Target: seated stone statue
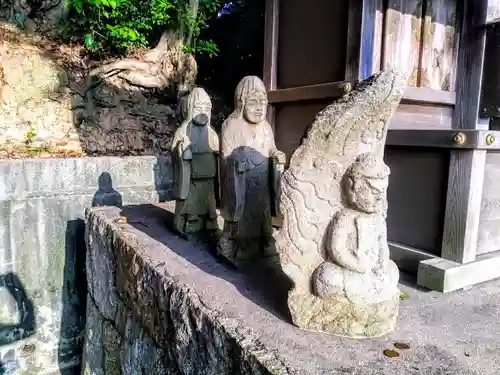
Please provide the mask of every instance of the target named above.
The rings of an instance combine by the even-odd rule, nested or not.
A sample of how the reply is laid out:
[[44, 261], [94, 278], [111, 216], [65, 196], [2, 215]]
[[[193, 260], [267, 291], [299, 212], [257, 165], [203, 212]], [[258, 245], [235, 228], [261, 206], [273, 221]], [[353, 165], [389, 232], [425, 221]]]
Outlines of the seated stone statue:
[[266, 118], [268, 101], [265, 86], [259, 78], [254, 76], [248, 76], [243, 78], [237, 86], [235, 94], [235, 110], [223, 124], [221, 138], [221, 197], [222, 215], [224, 219], [224, 230], [219, 241], [218, 252], [235, 264], [273, 252], [271, 241], [272, 224], [271, 208], [273, 199], [279, 195], [279, 178], [286, 159], [285, 155], [276, 148], [272, 129]]
[[219, 150], [219, 140], [217, 134], [210, 125], [211, 111], [211, 100], [205, 90], [199, 87], [195, 87], [188, 96], [185, 102], [184, 111], [185, 120], [175, 133], [172, 145], [172, 157], [174, 173], [174, 196], [176, 200], [174, 226], [177, 231], [184, 235], [199, 234], [203, 231], [212, 231], [217, 229], [216, 197], [217, 157]]
[[386, 235], [386, 192], [388, 185], [389, 169], [384, 163], [384, 152], [389, 120], [397, 108], [404, 92], [406, 78], [396, 70], [384, 70], [358, 83], [353, 90], [318, 113], [301, 144], [294, 152], [280, 182], [280, 212], [283, 216], [282, 227], [275, 233], [275, 242], [282, 271], [290, 278], [294, 285], [288, 296], [288, 306], [294, 323], [301, 328], [356, 338], [380, 336], [394, 329], [399, 309], [398, 270], [390, 259]]
[[326, 260], [315, 271], [312, 278], [314, 293], [322, 299], [334, 296], [344, 296], [349, 300], [361, 303], [375, 303], [393, 298], [397, 293], [397, 285], [399, 277], [399, 271], [394, 262], [389, 259], [389, 252], [386, 235], [386, 194], [390, 170], [384, 163], [382, 159], [370, 153], [360, 155], [347, 172], [343, 187], [348, 206], [337, 213], [334, 217], [328, 229], [325, 244]]

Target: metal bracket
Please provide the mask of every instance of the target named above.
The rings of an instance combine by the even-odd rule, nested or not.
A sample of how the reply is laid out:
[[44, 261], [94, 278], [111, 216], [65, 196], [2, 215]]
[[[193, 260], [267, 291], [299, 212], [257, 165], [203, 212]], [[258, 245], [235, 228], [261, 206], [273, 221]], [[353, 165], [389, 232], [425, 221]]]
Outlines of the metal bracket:
[[457, 129], [435, 130], [405, 130], [396, 129], [388, 131], [386, 144], [390, 146], [428, 147], [435, 148], [463, 149], [494, 150], [500, 150], [500, 131], [486, 130], [465, 130]]

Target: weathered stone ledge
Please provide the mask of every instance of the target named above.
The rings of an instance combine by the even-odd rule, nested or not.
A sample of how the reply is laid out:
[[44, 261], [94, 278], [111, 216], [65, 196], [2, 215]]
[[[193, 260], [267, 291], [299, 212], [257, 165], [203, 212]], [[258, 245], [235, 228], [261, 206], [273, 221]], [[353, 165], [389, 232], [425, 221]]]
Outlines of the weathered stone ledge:
[[[401, 285], [410, 296], [401, 302], [401, 311], [396, 331], [383, 338], [359, 341], [299, 330], [291, 324], [285, 306], [287, 285], [275, 271], [260, 267], [248, 272], [237, 272], [218, 262], [206, 250], [178, 238], [163, 227], [169, 213], [162, 205], [126, 206], [121, 213], [117, 208], [99, 208], [91, 210], [87, 216], [87, 267], [89, 294], [84, 365], [85, 374], [161, 374], [315, 374], [363, 374], [494, 375], [500, 356], [500, 328], [498, 324], [498, 285], [489, 284], [446, 296], [432, 292], [425, 292]], [[383, 351], [392, 348], [397, 341], [409, 344], [410, 350], [401, 351], [399, 358], [391, 359], [384, 356]], [[121, 214], [128, 220], [118, 220]]]
[[[88, 217], [86, 242], [88, 246], [87, 265], [89, 290], [86, 343], [84, 357], [85, 374], [100, 374], [104, 368], [105, 374], [129, 373], [138, 366], [149, 370], [148, 374], [207, 374], [294, 374], [273, 351], [265, 347], [250, 330], [243, 327], [237, 320], [207, 306], [189, 286], [182, 283], [175, 274], [169, 274], [168, 258], [171, 254], [154, 252], [155, 256], [142, 246], [141, 240], [133, 235], [128, 224], [124, 227], [115, 221], [119, 211], [113, 208], [93, 210]], [[127, 353], [131, 348], [136, 348], [136, 353]], [[122, 369], [118, 370], [117, 364], [121, 361]]]

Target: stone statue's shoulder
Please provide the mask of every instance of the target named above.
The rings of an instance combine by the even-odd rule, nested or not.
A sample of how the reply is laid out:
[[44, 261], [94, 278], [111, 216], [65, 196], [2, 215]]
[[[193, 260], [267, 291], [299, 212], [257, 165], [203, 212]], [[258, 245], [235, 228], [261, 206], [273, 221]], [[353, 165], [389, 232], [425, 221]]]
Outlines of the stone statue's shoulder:
[[186, 134], [187, 130], [187, 123], [182, 123], [176, 130], [174, 133], [174, 136], [182, 135]]
[[226, 118], [222, 125], [221, 129], [221, 133], [226, 133], [227, 131], [231, 131], [236, 126], [242, 122], [244, 122], [243, 120], [234, 114], [232, 114]]
[[220, 143], [219, 142], [219, 136], [215, 130], [211, 125], [208, 126], [209, 140], [209, 145], [211, 149], [217, 153], [219, 152]]
[[172, 151], [176, 149], [176, 148], [180, 143], [183, 139], [187, 132], [187, 122], [183, 122], [176, 130], [174, 133], [174, 136], [171, 145], [171, 149]]

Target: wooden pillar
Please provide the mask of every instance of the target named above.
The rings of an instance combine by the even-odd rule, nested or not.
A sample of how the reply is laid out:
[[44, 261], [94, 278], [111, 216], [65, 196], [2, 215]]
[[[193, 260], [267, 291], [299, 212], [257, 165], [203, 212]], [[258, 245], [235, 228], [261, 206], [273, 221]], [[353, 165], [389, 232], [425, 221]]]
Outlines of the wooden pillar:
[[[453, 269], [476, 260], [476, 254], [482, 193], [486, 156], [486, 150], [450, 150], [450, 162], [443, 235], [441, 257], [420, 262], [418, 274], [418, 283], [423, 286], [444, 292], [457, 289], [462, 286], [463, 280], [458, 280], [460, 272], [453, 272]], [[459, 13], [458, 31], [460, 35], [456, 78], [456, 104], [453, 116], [453, 127], [458, 134], [463, 130], [474, 130], [485, 129], [479, 114], [482, 77], [485, 47], [487, 0], [459, 0]], [[468, 272], [481, 272], [480, 268], [473, 271]]]
[[[264, 61], [263, 80], [268, 92], [277, 90], [277, 74], [278, 52], [279, 13], [279, 0], [266, 0], [265, 17], [265, 29], [264, 52]], [[275, 123], [275, 110], [274, 106], [270, 104], [268, 108], [267, 118], [274, 131]]]

